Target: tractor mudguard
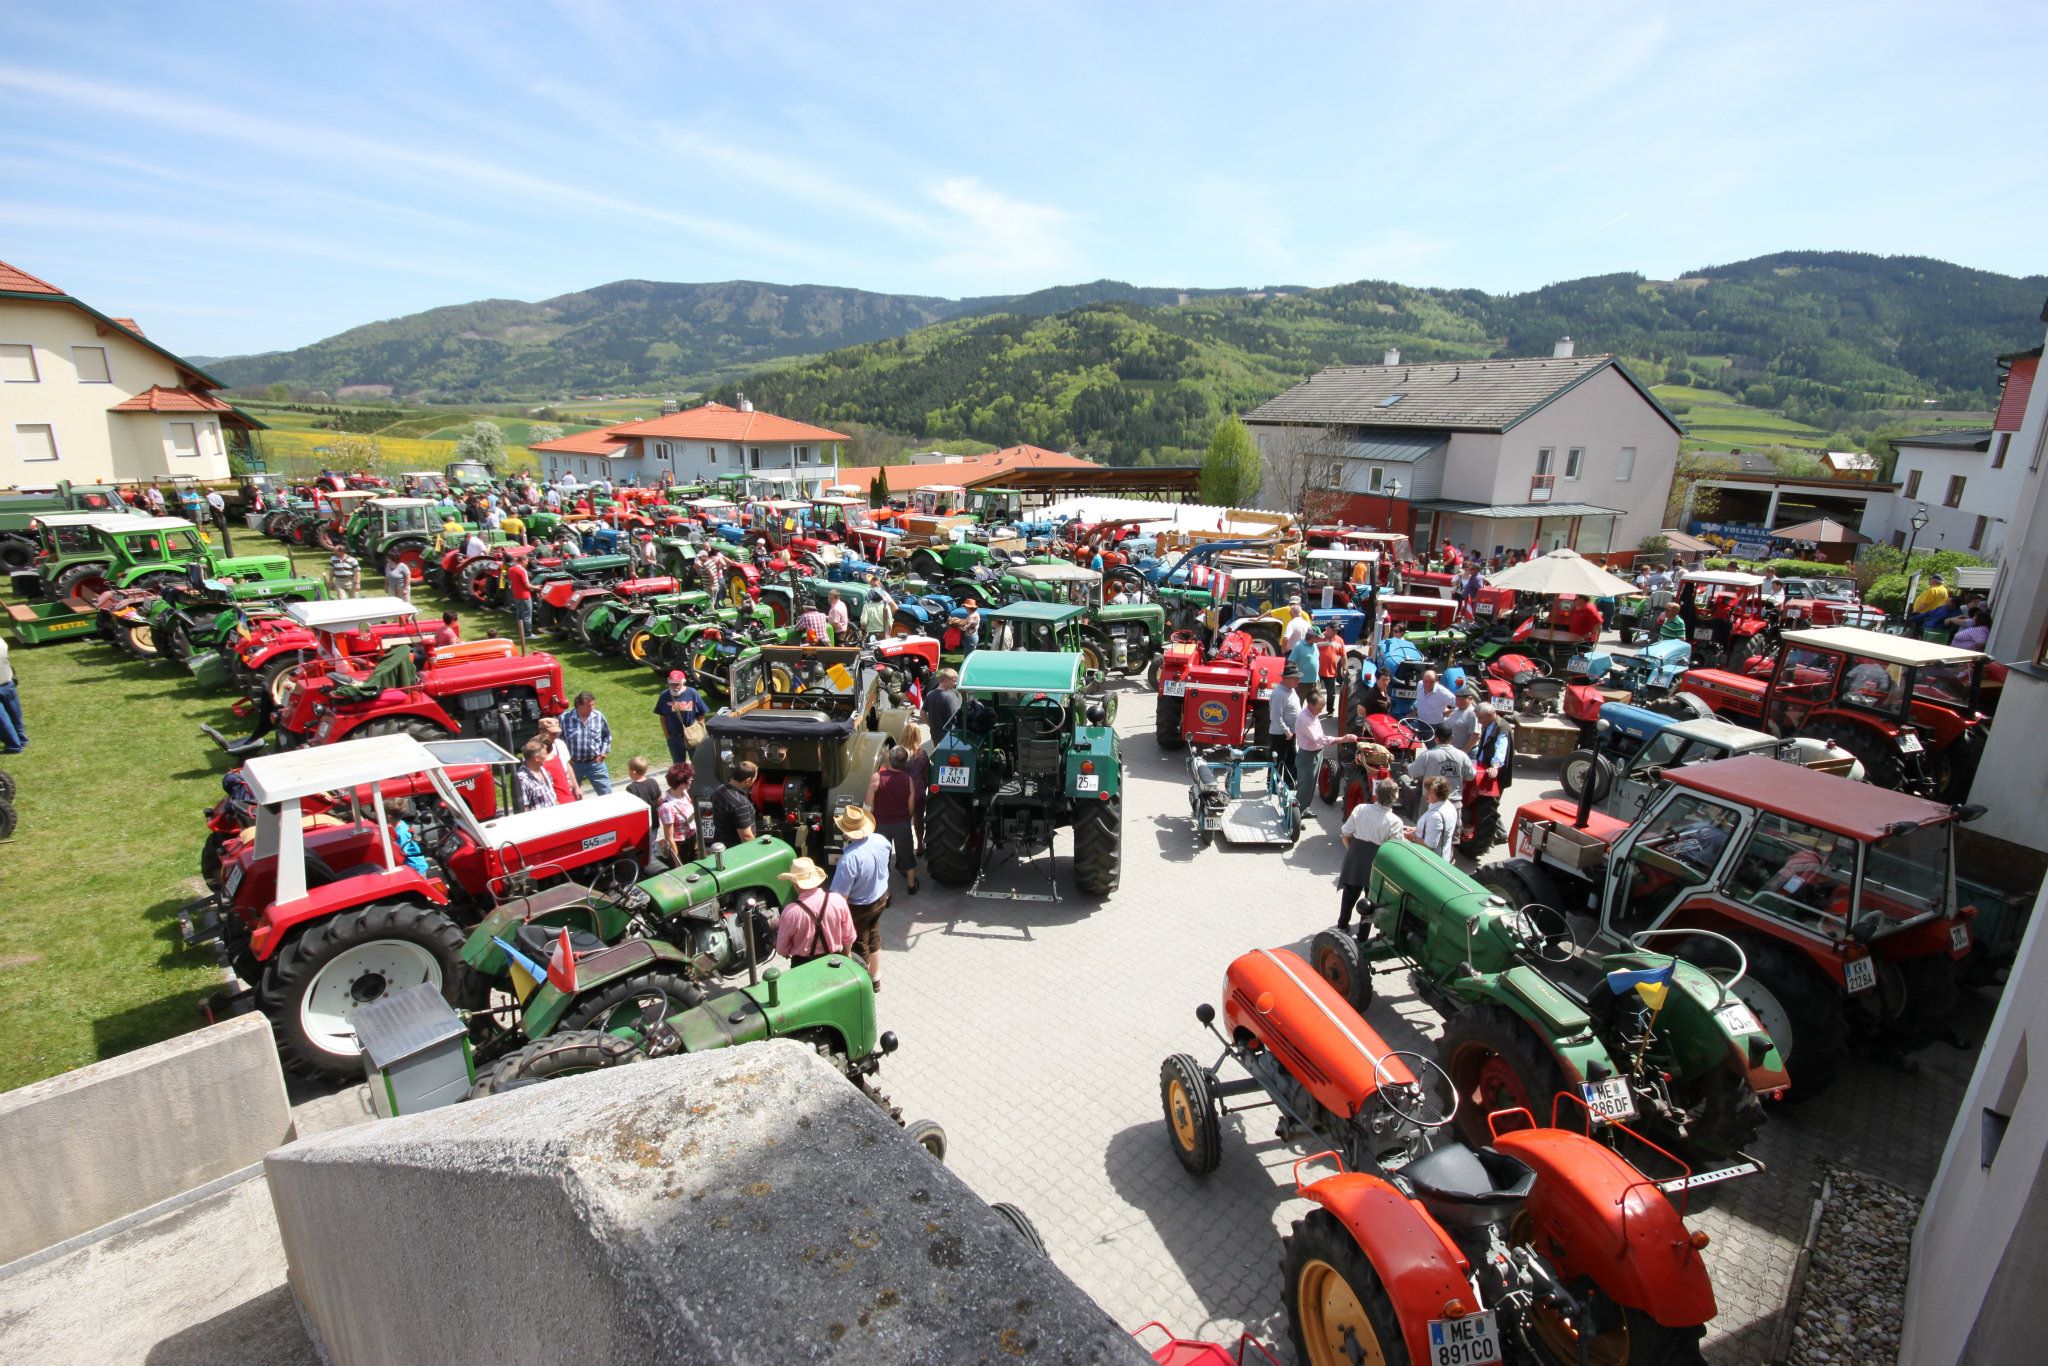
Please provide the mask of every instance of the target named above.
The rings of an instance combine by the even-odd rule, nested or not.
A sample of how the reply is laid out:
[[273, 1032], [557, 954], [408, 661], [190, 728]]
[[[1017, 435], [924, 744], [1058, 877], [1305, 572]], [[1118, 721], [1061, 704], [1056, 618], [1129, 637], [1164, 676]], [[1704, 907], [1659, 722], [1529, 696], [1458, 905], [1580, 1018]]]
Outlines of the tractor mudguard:
[[1444, 1318], [1446, 1305], [1454, 1299], [1473, 1307], [1469, 1261], [1423, 1209], [1382, 1178], [1360, 1172], [1342, 1172], [1303, 1187], [1299, 1193], [1330, 1211], [1353, 1237], [1379, 1277], [1396, 1311], [1411, 1361], [1422, 1363], [1434, 1360], [1428, 1341], [1430, 1320]]
[[848, 955], [832, 955], [781, 971], [740, 991], [761, 1007], [773, 1036], [781, 1037], [808, 1031], [829, 1031], [837, 1035], [849, 1062], [862, 1062], [875, 1052], [879, 1040], [873, 983], [860, 963]]
[[[1724, 1066], [1746, 1077], [1754, 1090], [1765, 1092], [1790, 1085], [1781, 1056], [1766, 1032], [1735, 1033], [1716, 1007], [1741, 1003], [1705, 971], [1681, 959], [1676, 963], [1673, 985], [1656, 1017], [1656, 1033], [1669, 1065], [1678, 1078], [1689, 1079]], [[1671, 960], [1659, 953], [1606, 955], [1604, 962], [1610, 971], [1660, 968]], [[1754, 1063], [1750, 1057], [1750, 1039], [1765, 1039], [1767, 1047]]]
[[232, 681], [232, 673], [223, 652], [218, 651], [207, 651], [192, 656], [186, 663], [194, 680], [204, 687], [212, 689], [228, 688]]
[[1647, 1178], [1611, 1149], [1580, 1134], [1560, 1129], [1532, 1128], [1498, 1135], [1494, 1147], [1534, 1168], [1538, 1177], [1524, 1208], [1534, 1223], [1536, 1246], [1549, 1257], [1567, 1283], [1586, 1275], [1615, 1303], [1640, 1310], [1665, 1327], [1682, 1328], [1705, 1324], [1717, 1313], [1713, 1289], [1703, 1260], [1671, 1201]]
[[460, 724], [431, 699], [419, 698], [405, 688], [385, 689], [377, 698], [365, 702], [339, 703], [340, 708], [320, 720], [324, 724], [329, 721], [333, 723], [319, 739], [320, 744], [333, 744], [350, 737], [357, 729], [366, 724], [405, 718], [426, 722], [453, 733], [460, 733]]
[[251, 950], [258, 961], [268, 961], [285, 940], [301, 926], [346, 911], [373, 904], [412, 901], [441, 906], [449, 904], [446, 891], [439, 879], [429, 879], [402, 861], [395, 870], [358, 874], [310, 890], [303, 899], [271, 905], [251, 933]]
[[708, 855], [638, 883], [664, 917], [676, 917], [696, 907], [714, 906], [722, 896], [751, 888], [765, 892], [777, 906], [785, 904], [795, 887], [777, 876], [788, 869], [796, 856], [792, 847], [777, 837], [764, 835], [726, 850], [722, 856]]
[[[1084, 725], [1075, 729], [1074, 738], [1064, 759], [1064, 783], [1066, 795], [1077, 800], [1104, 800], [1119, 794], [1121, 787], [1121, 768], [1114, 732], [1107, 726]], [[1083, 771], [1083, 764], [1088, 765], [1088, 772]]]
[[539, 1039], [551, 1033], [577, 1001], [625, 977], [666, 970], [678, 976], [687, 975], [691, 959], [684, 951], [662, 941], [631, 939], [578, 958], [575, 965], [575, 994], [564, 993], [552, 981], [541, 981], [522, 1005], [521, 1028], [529, 1039]]
[[1492, 979], [1492, 990], [1485, 994], [1526, 1022], [1553, 1056], [1567, 1085], [1575, 1090], [1590, 1076], [1616, 1076], [1624, 1071], [1592, 1029], [1591, 1020], [1575, 1002], [1532, 968], [1518, 965]]
[[550, 908], [549, 901], [561, 902], [563, 892], [577, 892], [570, 883], [529, 897], [517, 898], [495, 907], [471, 932], [460, 955], [463, 961], [483, 975], [494, 979], [509, 973], [510, 963], [495, 939], [509, 940], [523, 922], [587, 932], [609, 943], [624, 933], [630, 920], [625, 912], [579, 896]]

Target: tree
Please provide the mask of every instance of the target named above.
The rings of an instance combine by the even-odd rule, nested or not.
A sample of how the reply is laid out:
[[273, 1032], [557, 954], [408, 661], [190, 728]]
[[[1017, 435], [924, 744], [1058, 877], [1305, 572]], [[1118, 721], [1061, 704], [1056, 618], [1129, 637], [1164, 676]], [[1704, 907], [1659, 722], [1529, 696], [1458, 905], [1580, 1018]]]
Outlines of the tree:
[[872, 479], [868, 494], [868, 500], [871, 508], [879, 509], [887, 503], [887, 482], [883, 469], [878, 467]]
[[1262, 464], [1259, 448], [1248, 428], [1237, 416], [1231, 414], [1219, 423], [1203, 457], [1199, 484], [1201, 500], [1207, 504], [1229, 507], [1247, 506], [1258, 496], [1261, 484]]
[[268, 386], [265, 392], [266, 397], [274, 401], [282, 402], [290, 400], [291, 392], [289, 385], [283, 382], [275, 382]]
[[381, 461], [381, 447], [374, 436], [354, 434], [343, 434], [324, 444], [320, 451], [324, 468], [340, 473], [371, 473]]
[[477, 420], [465, 425], [458, 438], [454, 455], [455, 460], [476, 460], [495, 472], [503, 465], [506, 455], [506, 445], [502, 429], [493, 422]]
[[564, 436], [563, 427], [553, 423], [541, 422], [530, 425], [527, 443], [529, 446], [543, 442], [559, 440]]
[[1326, 427], [1286, 427], [1269, 436], [1265, 444], [1260, 500], [1265, 507], [1287, 512], [1311, 523], [1333, 521], [1347, 496], [1342, 484], [1344, 458], [1340, 452], [1344, 439], [1341, 433]]

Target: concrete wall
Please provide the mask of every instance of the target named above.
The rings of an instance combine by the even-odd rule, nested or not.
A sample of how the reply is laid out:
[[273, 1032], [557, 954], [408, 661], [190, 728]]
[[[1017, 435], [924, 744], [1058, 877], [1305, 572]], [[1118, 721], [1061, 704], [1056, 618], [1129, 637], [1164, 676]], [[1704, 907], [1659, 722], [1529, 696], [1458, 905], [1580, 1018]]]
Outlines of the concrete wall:
[[[0, 299], [0, 344], [27, 345], [33, 349], [37, 379], [31, 383], [0, 383], [0, 487], [52, 484], [62, 479], [84, 482], [186, 475], [202, 479], [225, 478], [229, 470], [217, 420], [203, 415], [111, 414], [109, 408], [155, 385], [175, 387], [180, 383], [177, 367], [157, 353], [68, 304]], [[171, 459], [166, 421], [196, 421], [204, 428], [211, 425], [211, 442], [198, 457]], [[16, 428], [21, 424], [47, 424], [53, 427], [59, 456], [55, 462], [23, 462]], [[83, 382], [75, 359], [75, 347], [104, 348], [110, 382]]]
[[[1616, 369], [1610, 367], [1587, 379], [1502, 436], [1491, 488], [1483, 493], [1463, 493], [1454, 444], [1452, 468], [1446, 482], [1446, 497], [1509, 505], [1527, 503], [1540, 449], [1552, 449], [1553, 503], [1581, 502], [1621, 510], [1612, 539], [1616, 549], [1631, 549], [1661, 529], [1679, 447], [1679, 435]], [[1568, 451], [1576, 446], [1585, 452], [1577, 480], [1564, 478]], [[1625, 480], [1622, 452], [1627, 447], [1635, 452]]]
[[338, 1366], [396, 1362], [485, 1363], [629, 1362], [719, 1366], [825, 1360], [898, 1365], [1020, 1360], [1141, 1365], [1150, 1360], [1106, 1313], [809, 1048], [786, 1040], [621, 1067], [301, 1141], [270, 1156], [267, 1171], [296, 1296]]
[[[2048, 888], [2043, 891], [1993, 1021], [1918, 1223], [1905, 1302], [1898, 1366], [1951, 1366], [1959, 1362], [2001, 1363], [2039, 1360], [2040, 1247], [2047, 1194], [2041, 1184], [2048, 1147], [2048, 912]], [[2008, 1125], [1990, 1163], [1983, 1161], [1988, 1111], [2004, 1117]], [[2039, 1082], [2029, 1076], [2035, 1064], [2045, 1073]]]
[[15, 1259], [255, 1163], [293, 1134], [290, 1110], [269, 1024], [263, 1017], [250, 1014], [0, 1095], [0, 1245], [0, 1263]]

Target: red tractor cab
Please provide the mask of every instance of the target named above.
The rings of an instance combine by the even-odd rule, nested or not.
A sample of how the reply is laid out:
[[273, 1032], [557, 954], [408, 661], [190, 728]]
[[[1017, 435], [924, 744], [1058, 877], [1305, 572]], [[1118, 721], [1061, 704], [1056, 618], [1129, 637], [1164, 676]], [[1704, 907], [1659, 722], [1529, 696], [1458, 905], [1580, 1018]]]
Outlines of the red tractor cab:
[[1696, 657], [1736, 665], [1755, 656], [1767, 655], [1773, 647], [1775, 606], [1762, 592], [1762, 576], [1734, 571], [1691, 571], [1682, 575], [1675, 599]]
[[[256, 811], [254, 837], [225, 860], [213, 919], [231, 967], [253, 988], [257, 1004], [273, 1022], [281, 1054], [294, 1070], [340, 1076], [360, 1075], [360, 1051], [348, 1019], [354, 1009], [409, 986], [431, 982], [453, 1005], [481, 1006], [480, 993], [460, 959], [465, 929], [502, 898], [582, 872], [604, 882], [637, 880], [647, 849], [652, 814], [642, 801], [625, 792], [480, 819], [456, 784], [448, 763], [509, 768], [512, 755], [479, 740], [435, 751], [406, 735], [388, 734], [328, 747], [252, 759], [242, 768]], [[410, 782], [419, 793], [401, 808], [385, 796], [392, 782]], [[309, 801], [326, 806], [318, 816], [306, 814]]]
[[1304, 604], [1315, 609], [1362, 608], [1378, 575], [1381, 557], [1378, 551], [1330, 547], [1307, 550], [1303, 556]]
[[1456, 601], [1443, 597], [1405, 593], [1401, 594], [1382, 594], [1377, 601], [1388, 625], [1399, 624], [1413, 631], [1439, 631], [1448, 629], [1453, 623], [1456, 615]]
[[[331, 611], [292, 613], [289, 603], [283, 615], [250, 620], [232, 648], [232, 670], [250, 692], [266, 691], [281, 708], [299, 680], [302, 665], [355, 665], [360, 673], [376, 666], [391, 645], [424, 642], [428, 633], [419, 624], [417, 607], [397, 598], [381, 597], [341, 600], [323, 605]], [[308, 623], [331, 619], [348, 625], [324, 630]]]
[[1955, 827], [1977, 814], [1756, 754], [1666, 770], [1665, 785], [1631, 824], [1553, 797], [1520, 807], [1508, 837], [1513, 858], [1480, 869], [1476, 878], [1516, 907], [1540, 905], [1563, 910], [1581, 939], [1606, 952], [1649, 939], [1718, 975], [1740, 973], [1729, 988], [1762, 1023], [1787, 1063], [1794, 1100], [1814, 1095], [1834, 1079], [1852, 1032], [1878, 1034], [1909, 1048], [1941, 1035], [1957, 1000], [1956, 962], [1970, 951], [1973, 907], [1957, 907], [1953, 863]]
[[1802, 735], [1835, 743], [1860, 761], [1871, 784], [1955, 803], [1967, 796], [1987, 740], [1989, 724], [1980, 711], [1980, 692], [1989, 657], [1979, 652], [1849, 627], [1784, 631], [1776, 659], [1753, 662], [1763, 675], [1714, 669], [1690, 669], [1656, 709], [1677, 715], [1717, 715], [1786, 738]]

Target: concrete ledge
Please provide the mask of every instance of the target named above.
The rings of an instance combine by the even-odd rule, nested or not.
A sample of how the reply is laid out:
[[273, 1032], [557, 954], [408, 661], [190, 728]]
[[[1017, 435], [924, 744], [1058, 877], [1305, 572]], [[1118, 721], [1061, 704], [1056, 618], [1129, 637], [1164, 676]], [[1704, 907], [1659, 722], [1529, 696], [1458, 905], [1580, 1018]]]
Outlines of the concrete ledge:
[[253, 1164], [293, 1134], [289, 1104], [268, 1021], [259, 1015], [240, 1017], [0, 1095], [0, 1151], [12, 1155], [0, 1168], [0, 1263], [20, 1258]]
[[295, 1291], [328, 1356], [343, 1366], [399, 1361], [448, 1363], [669, 1362], [704, 1366], [823, 1361], [956, 1366], [978, 1362], [1148, 1363], [1150, 1358], [1089, 1298], [808, 1048], [782, 1041], [643, 1063], [300, 1141], [269, 1156], [267, 1171]]

